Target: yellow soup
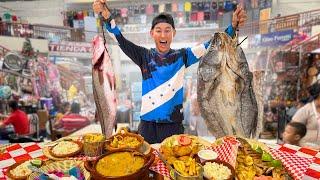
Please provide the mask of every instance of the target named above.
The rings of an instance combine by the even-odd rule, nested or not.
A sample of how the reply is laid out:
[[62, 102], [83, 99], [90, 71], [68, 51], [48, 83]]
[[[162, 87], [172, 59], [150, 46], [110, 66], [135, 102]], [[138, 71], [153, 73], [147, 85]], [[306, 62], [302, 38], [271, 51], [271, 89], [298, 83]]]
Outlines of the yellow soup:
[[106, 156], [98, 161], [97, 166], [96, 164], [96, 169], [99, 174], [106, 176], [124, 176], [132, 174], [136, 172], [142, 168], [144, 164], [144, 160], [143, 157], [137, 155], [133, 155], [133, 153], [129, 152], [117, 152], [119, 153], [114, 153]]

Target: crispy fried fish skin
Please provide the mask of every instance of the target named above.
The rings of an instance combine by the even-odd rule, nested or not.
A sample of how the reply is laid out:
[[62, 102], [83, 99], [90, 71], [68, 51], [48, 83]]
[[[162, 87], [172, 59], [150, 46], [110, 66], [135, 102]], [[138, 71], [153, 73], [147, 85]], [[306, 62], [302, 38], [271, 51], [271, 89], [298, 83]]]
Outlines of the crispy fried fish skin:
[[198, 100], [203, 118], [204, 118], [210, 132], [217, 138], [229, 135], [235, 135], [249, 138], [255, 136], [256, 136], [259, 123], [262, 119], [258, 118], [258, 106], [255, 93], [253, 88], [253, 74], [249, 71], [249, 67], [246, 59], [244, 53], [241, 48], [237, 46], [237, 40], [232, 38], [227, 34], [223, 32], [217, 32], [212, 38], [206, 54], [201, 57], [198, 68], [198, 84], [197, 86]]

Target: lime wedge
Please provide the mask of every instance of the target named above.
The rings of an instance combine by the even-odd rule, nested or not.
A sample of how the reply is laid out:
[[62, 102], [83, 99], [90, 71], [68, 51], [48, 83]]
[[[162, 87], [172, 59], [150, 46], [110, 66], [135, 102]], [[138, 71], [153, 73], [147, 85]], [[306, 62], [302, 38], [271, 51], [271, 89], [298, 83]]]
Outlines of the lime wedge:
[[42, 160], [38, 159], [34, 159], [29, 162], [34, 166], [39, 167], [42, 165]]
[[268, 153], [264, 152], [262, 154], [262, 159], [261, 157], [262, 161], [265, 161], [269, 162], [273, 160], [272, 156]]
[[262, 147], [257, 147], [259, 148], [255, 149], [256, 152], [260, 154], [264, 153], [262, 152], [264, 151], [260, 148]]
[[282, 164], [280, 160], [272, 160], [271, 162], [271, 166], [274, 167], [278, 168], [276, 167], [282, 167]]

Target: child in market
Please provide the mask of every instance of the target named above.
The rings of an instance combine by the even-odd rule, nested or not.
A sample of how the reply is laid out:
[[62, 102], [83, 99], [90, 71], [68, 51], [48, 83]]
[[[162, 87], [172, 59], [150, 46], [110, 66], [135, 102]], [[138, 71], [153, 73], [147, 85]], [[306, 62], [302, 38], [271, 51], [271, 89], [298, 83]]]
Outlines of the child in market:
[[285, 130], [283, 134], [283, 142], [287, 144], [293, 144], [291, 145], [301, 146], [300, 141], [306, 134], [307, 130], [305, 125], [301, 123], [295, 122], [291, 122], [286, 125]]
[[[154, 41], [156, 48], [147, 49], [137, 45], [126, 39], [121, 33], [108, 9], [105, 5], [106, 0], [94, 0], [93, 7], [94, 12], [102, 15], [105, 20], [104, 24], [109, 33], [118, 44], [121, 49], [133, 62], [139, 66], [143, 77], [142, 84], [142, 95], [141, 120], [137, 131], [143, 136], [149, 144], [162, 142], [165, 138], [175, 134], [182, 134], [184, 130], [182, 122], [183, 120], [183, 84], [184, 72], [186, 68], [199, 61], [200, 57], [205, 54], [210, 42], [208, 41], [192, 48], [171, 49], [171, 44], [176, 33], [173, 17], [169, 14], [165, 13], [161, 13], [153, 19], [151, 27], [150, 34]], [[234, 39], [236, 29], [243, 26], [247, 18], [245, 11], [239, 5], [233, 15], [232, 24], [226, 29], [226, 33], [230, 35]]]

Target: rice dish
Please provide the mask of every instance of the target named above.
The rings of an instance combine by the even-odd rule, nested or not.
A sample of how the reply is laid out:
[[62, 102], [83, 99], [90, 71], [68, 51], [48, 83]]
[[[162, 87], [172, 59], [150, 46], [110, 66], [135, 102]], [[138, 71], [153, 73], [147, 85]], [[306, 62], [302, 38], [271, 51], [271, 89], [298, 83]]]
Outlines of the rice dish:
[[230, 169], [222, 164], [220, 164], [213, 162], [205, 162], [207, 163], [203, 166], [204, 170], [204, 176], [209, 179], [220, 180], [224, 180], [229, 179], [232, 174]]

